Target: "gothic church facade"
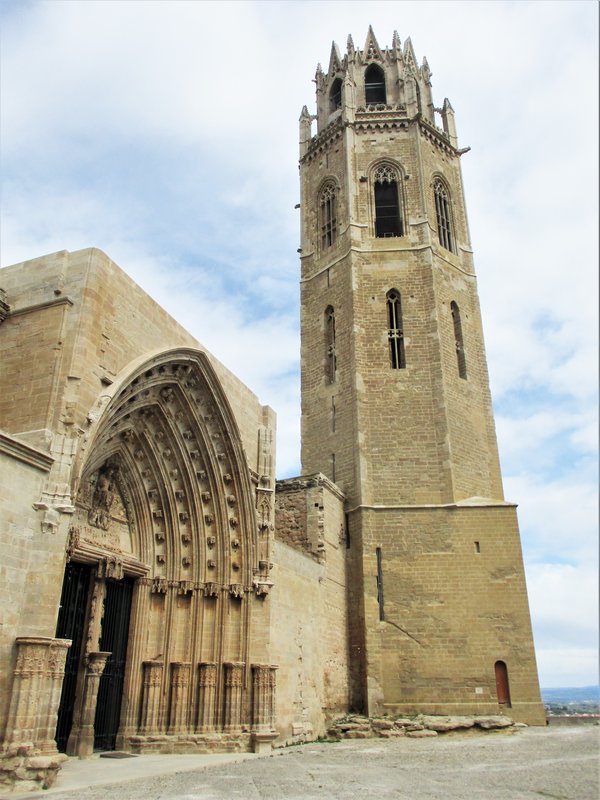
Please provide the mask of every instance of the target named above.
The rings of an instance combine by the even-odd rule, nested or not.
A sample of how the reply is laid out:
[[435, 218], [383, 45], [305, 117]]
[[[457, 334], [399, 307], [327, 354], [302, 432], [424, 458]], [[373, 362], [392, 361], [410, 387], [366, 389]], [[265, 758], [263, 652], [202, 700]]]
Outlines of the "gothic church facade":
[[474, 271], [452, 106], [434, 107], [427, 61], [418, 66], [410, 40], [382, 49], [370, 29], [362, 51], [350, 41], [343, 58], [334, 44], [327, 72], [317, 69], [317, 123], [305, 106], [300, 117], [302, 477], [275, 480], [275, 414], [130, 280], [108, 257], [96, 249], [57, 253], [3, 269], [0, 338], [4, 388], [0, 398], [1, 534], [4, 596], [0, 657], [1, 781], [51, 781], [66, 753], [85, 756], [101, 748], [141, 752], [263, 751], [278, 743], [306, 740], [323, 734], [330, 719], [351, 709], [369, 713], [506, 713], [518, 720], [543, 725], [516, 512], [503, 495]]

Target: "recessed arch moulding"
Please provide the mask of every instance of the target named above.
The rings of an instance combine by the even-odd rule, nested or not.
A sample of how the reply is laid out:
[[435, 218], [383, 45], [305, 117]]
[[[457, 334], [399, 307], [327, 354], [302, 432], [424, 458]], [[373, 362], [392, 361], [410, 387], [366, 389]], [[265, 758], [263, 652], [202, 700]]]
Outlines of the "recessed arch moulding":
[[[70, 523], [67, 559], [89, 564], [97, 587], [107, 580], [135, 580], [118, 744], [136, 752], [169, 750], [194, 752], [224, 744], [229, 748], [249, 749], [255, 737], [269, 734], [273, 728], [274, 669], [269, 666], [269, 601], [273, 518], [272, 431], [267, 427], [260, 429], [256, 470], [249, 467], [239, 429], [221, 384], [206, 354], [187, 347], [155, 354], [130, 365], [98, 399], [88, 418], [91, 427], [83, 438], [73, 466], [72, 488], [75, 510]], [[89, 613], [86, 650], [98, 652], [101, 620]], [[271, 684], [271, 694], [262, 690], [260, 702], [252, 686], [254, 682]], [[74, 750], [78, 723], [75, 714], [70, 743]]]

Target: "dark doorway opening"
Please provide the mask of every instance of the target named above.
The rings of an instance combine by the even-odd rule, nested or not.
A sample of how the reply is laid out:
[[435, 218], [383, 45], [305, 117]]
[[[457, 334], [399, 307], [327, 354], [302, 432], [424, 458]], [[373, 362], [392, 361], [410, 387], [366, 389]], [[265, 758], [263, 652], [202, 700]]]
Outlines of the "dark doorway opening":
[[100, 643], [100, 651], [111, 653], [100, 680], [94, 726], [94, 750], [114, 750], [119, 726], [122, 695], [125, 672], [133, 583], [132, 579], [106, 580], [106, 595]]
[[58, 713], [56, 736], [57, 749], [61, 752], [65, 752], [72, 725], [76, 686], [80, 662], [84, 623], [88, 599], [90, 566], [82, 564], [70, 562], [66, 565], [57, 623], [56, 638], [72, 639], [72, 644], [67, 653], [64, 677]]

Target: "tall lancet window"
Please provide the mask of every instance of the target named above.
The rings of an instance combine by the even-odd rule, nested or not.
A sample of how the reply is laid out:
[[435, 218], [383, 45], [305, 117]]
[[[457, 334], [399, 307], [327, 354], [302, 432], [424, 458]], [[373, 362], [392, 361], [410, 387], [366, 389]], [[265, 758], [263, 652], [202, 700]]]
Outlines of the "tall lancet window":
[[459, 308], [455, 301], [451, 301], [451, 311], [453, 323], [455, 343], [457, 357], [458, 371], [459, 377], [466, 379], [467, 375], [465, 354], [461, 320]]
[[389, 164], [381, 164], [374, 173], [375, 226], [375, 237], [400, 237], [404, 235], [404, 229], [401, 208], [401, 189], [399, 172], [395, 167]]
[[383, 70], [375, 64], [371, 64], [365, 71], [365, 99], [366, 105], [381, 104], [386, 104], [386, 95], [385, 76]]
[[400, 295], [397, 290], [393, 289], [387, 293], [388, 335], [391, 368], [396, 369], [406, 368], [403, 330], [401, 299]]
[[319, 203], [321, 238], [321, 247], [324, 249], [332, 245], [335, 241], [337, 237], [337, 203], [336, 188], [333, 182], [328, 182], [321, 191]]
[[433, 187], [435, 201], [438, 235], [440, 243], [443, 247], [451, 252], [455, 252], [454, 245], [454, 239], [452, 225], [450, 205], [450, 196], [446, 185], [441, 179], [437, 178], [434, 182]]
[[331, 87], [329, 95], [330, 105], [330, 113], [332, 113], [338, 109], [342, 107], [342, 82], [340, 78], [337, 78], [333, 83]]
[[326, 357], [325, 366], [325, 374], [326, 378], [329, 383], [335, 383], [336, 379], [337, 360], [336, 349], [336, 340], [335, 317], [333, 306], [328, 306], [325, 311], [325, 353]]

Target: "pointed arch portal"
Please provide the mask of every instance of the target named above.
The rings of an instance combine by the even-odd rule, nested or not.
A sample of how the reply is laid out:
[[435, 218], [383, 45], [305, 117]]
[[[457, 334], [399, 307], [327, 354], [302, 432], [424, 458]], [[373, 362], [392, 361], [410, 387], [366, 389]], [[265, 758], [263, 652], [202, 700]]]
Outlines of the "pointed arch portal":
[[[251, 626], [268, 631], [269, 604], [264, 602], [270, 588], [271, 489], [250, 471], [233, 413], [210, 361], [203, 352], [188, 349], [164, 352], [140, 364], [97, 404], [101, 411], [81, 449], [74, 485], [76, 509], [70, 535], [68, 562], [88, 565], [91, 571], [80, 652], [74, 652], [77, 676], [71, 683], [74, 697], [60, 705], [71, 709], [72, 720], [59, 719], [63, 737], [68, 737], [67, 752], [85, 755], [92, 751], [90, 718], [97, 729], [105, 717], [116, 721], [100, 743], [95, 730], [96, 747], [126, 747], [137, 753], [175, 747], [176, 752], [198, 752], [214, 738], [240, 750], [250, 747], [250, 731], [269, 733], [273, 727], [274, 668], [251, 662]], [[126, 632], [121, 647], [122, 687], [109, 693], [105, 685], [114, 670], [106, 643], [109, 625]], [[131, 614], [119, 605], [115, 584], [132, 584]], [[254, 699], [251, 689], [257, 675], [270, 691]], [[252, 656], [264, 662], [268, 656], [268, 635], [263, 650], [253, 643]], [[103, 652], [106, 664], [97, 668], [99, 687], [90, 679], [91, 664], [101, 663]], [[105, 697], [111, 697], [112, 708], [100, 707]]]

